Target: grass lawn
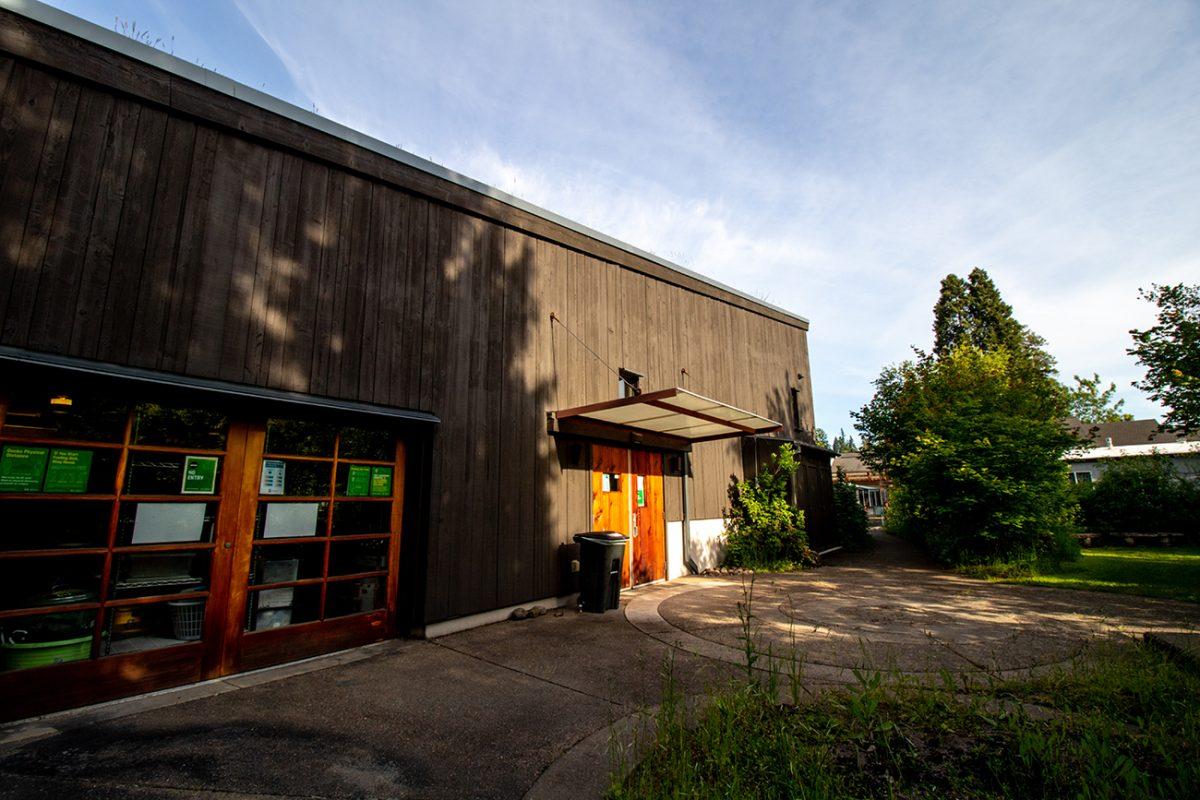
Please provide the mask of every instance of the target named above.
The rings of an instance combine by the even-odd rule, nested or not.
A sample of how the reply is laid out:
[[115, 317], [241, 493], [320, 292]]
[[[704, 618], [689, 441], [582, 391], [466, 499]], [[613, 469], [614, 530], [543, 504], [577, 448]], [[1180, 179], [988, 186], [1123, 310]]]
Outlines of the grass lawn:
[[1001, 577], [1002, 582], [1041, 585], [1059, 588], [1094, 590], [1200, 602], [1200, 547], [1097, 547], [1084, 549], [1079, 560], [1065, 564], [1053, 572], [1035, 571], [1034, 575]]
[[1200, 797], [1200, 675], [1137, 643], [1102, 643], [1087, 661], [1033, 679], [1000, 681], [967, 687], [946, 676], [942, 685], [930, 686], [875, 672], [862, 672], [857, 685], [826, 692], [800, 704], [780, 704], [778, 687], [745, 678], [716, 693], [706, 708], [689, 716], [669, 680], [665, 700], [656, 715], [657, 730], [642, 763], [610, 786], [609, 800], [665, 798], [1106, 798], [1136, 799]]

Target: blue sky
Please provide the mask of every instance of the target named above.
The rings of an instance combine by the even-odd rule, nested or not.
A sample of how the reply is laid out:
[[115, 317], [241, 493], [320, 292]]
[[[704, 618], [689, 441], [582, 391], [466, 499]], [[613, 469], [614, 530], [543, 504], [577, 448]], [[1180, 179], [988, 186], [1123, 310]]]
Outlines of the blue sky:
[[849, 412], [868, 400], [879, 368], [931, 343], [931, 311], [942, 276], [984, 266], [1023, 321], [1045, 337], [1065, 376], [1095, 372], [1117, 382], [1130, 410], [1140, 417], [1161, 413], [1129, 384], [1141, 374], [1126, 352], [1129, 328], [1150, 324], [1151, 308], [1136, 297], [1139, 285], [1200, 280], [1200, 4], [1191, 0], [1143, 2], [768, 3], [514, 2], [308, 2], [304, 0], [58, 0], [52, 4], [110, 28], [120, 19], [165, 40], [164, 49], [536, 203], [811, 318], [810, 344], [817, 423], [832, 434], [851, 427]]

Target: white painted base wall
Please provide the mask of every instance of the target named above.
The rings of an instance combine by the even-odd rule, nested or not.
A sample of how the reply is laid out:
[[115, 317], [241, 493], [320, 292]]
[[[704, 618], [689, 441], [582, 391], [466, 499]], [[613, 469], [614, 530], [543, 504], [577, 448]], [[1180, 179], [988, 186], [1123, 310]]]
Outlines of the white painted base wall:
[[682, 555], [683, 545], [682, 522], [675, 522], [667, 521], [666, 526], [666, 543], [667, 579], [671, 580], [689, 574]]
[[[691, 520], [691, 556], [700, 571], [718, 566], [724, 552], [724, 519]], [[674, 579], [689, 573], [683, 554], [683, 525], [681, 521], [667, 522], [666, 532], [667, 542], [667, 579]]]

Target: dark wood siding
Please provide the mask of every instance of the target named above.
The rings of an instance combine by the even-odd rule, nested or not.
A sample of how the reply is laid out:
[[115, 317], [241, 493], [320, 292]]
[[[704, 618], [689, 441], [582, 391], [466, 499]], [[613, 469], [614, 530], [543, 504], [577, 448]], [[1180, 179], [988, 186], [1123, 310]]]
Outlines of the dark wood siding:
[[[573, 331], [608, 362], [644, 373], [648, 390], [679, 385], [795, 426], [788, 396], [793, 385], [802, 388], [801, 426], [813, 427], [808, 375], [807, 326], [751, 302], [331, 137], [0, 11], [0, 77], [0, 344], [260, 386], [432, 411], [443, 418], [431, 459], [426, 620], [434, 621], [554, 594], [558, 545], [589, 525], [587, 472], [563, 468], [556, 441], [546, 434], [546, 411], [614, 397], [617, 378], [565, 330]], [[738, 444], [718, 441], [695, 448], [693, 517], [719, 517], [729, 475], [742, 472]], [[679, 479], [667, 479], [668, 517], [680, 519]]]

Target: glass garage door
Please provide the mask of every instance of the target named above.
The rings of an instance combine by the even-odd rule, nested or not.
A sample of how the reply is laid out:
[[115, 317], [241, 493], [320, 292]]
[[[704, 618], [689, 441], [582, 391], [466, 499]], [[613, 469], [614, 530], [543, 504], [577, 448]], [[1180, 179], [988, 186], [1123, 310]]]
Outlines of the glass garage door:
[[305, 419], [272, 418], [252, 438], [260, 455], [256, 468], [258, 479], [249, 513], [242, 520], [247, 558], [244, 568], [245, 609], [237, 667], [243, 669], [377, 640], [390, 632], [395, 600], [404, 461], [403, 445], [394, 433], [384, 428], [337, 426]]
[[198, 402], [150, 402], [131, 393], [84, 391], [73, 385], [32, 384], [27, 387], [0, 387], [0, 719], [11, 719], [194, 681], [378, 640], [394, 634], [405, 447], [396, 430], [303, 418], [250, 418]]

